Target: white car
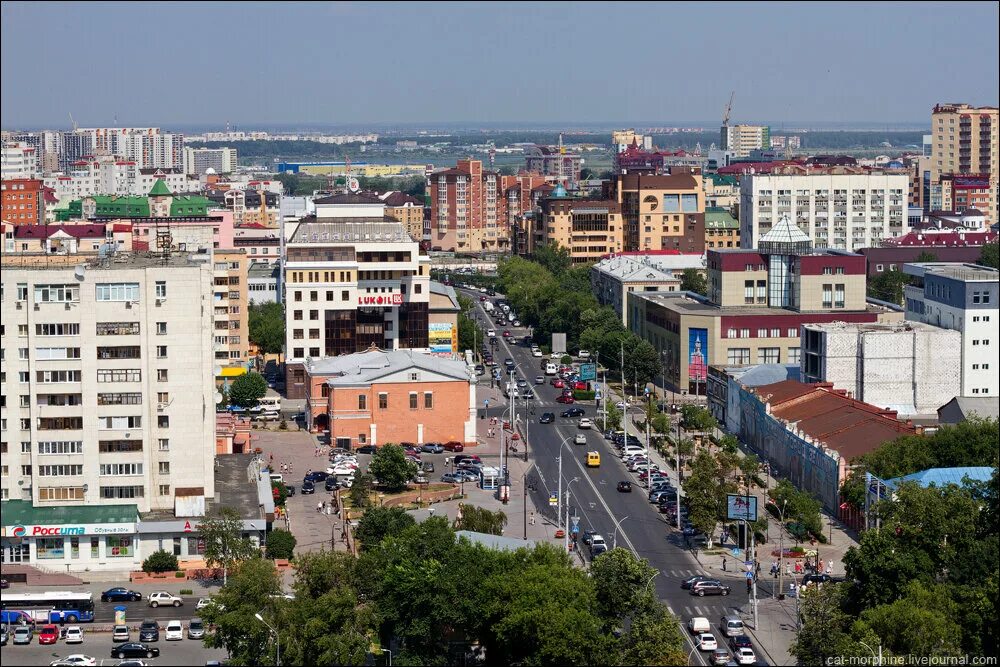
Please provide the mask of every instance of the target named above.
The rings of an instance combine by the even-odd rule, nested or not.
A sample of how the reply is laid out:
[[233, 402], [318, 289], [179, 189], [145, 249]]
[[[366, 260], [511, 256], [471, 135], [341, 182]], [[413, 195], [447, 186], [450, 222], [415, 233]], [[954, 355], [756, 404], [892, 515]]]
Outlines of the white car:
[[574, 440], [575, 444], [582, 445], [587, 445], [587, 439], [585, 434], [580, 433], [576, 435]]
[[183, 639], [183, 627], [180, 620], [172, 620], [167, 623], [165, 631], [165, 641], [175, 641]]
[[212, 604], [212, 597], [204, 597], [199, 599], [196, 605], [196, 610], [199, 611], [208, 606]]
[[717, 641], [712, 633], [701, 633], [696, 639], [698, 647], [702, 651], [715, 651], [718, 647]]
[[630, 405], [626, 402], [624, 401], [620, 401], [615, 404], [618, 409], [621, 410], [626, 410], [629, 406]]
[[77, 665], [83, 667], [95, 667], [97, 664], [97, 658], [83, 654], [73, 654], [55, 661], [53, 662], [61, 665], [68, 664]]
[[756, 663], [757, 659], [753, 650], [746, 647], [742, 647], [737, 649], [734, 656], [737, 663], [741, 665], [752, 665]]
[[581, 359], [585, 360], [589, 359], [591, 355], [589, 351], [584, 349], [580, 349], [578, 353], [578, 358]]
[[542, 351], [538, 348], [536, 348], [532, 350], [532, 356], [535, 357], [541, 357], [543, 356]]
[[487, 336], [491, 338], [495, 338], [496, 336], [496, 331], [493, 329], [489, 329], [487, 332]]
[[64, 642], [67, 644], [83, 643], [83, 630], [78, 626], [68, 626], [65, 631]]
[[147, 599], [149, 606], [155, 608], [159, 606], [171, 606], [178, 607], [183, 604], [183, 600], [178, 596], [176, 596], [164, 591], [159, 591], [157, 592], [150, 593]]
[[578, 426], [582, 429], [590, 429], [592, 425], [592, 421], [588, 418], [584, 417], [579, 420]]

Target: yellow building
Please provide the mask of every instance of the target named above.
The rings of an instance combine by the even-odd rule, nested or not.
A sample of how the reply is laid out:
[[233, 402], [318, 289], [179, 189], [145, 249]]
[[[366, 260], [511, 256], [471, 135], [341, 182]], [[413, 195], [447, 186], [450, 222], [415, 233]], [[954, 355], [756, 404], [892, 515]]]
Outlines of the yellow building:
[[392, 191], [379, 196], [386, 203], [385, 216], [392, 220], [402, 223], [412, 239], [418, 242], [422, 241], [424, 237], [424, 219], [425, 209], [423, 200], [415, 196], [397, 191]]
[[624, 225], [618, 203], [612, 200], [596, 200], [567, 197], [562, 186], [557, 186], [550, 197], [539, 200], [541, 209], [535, 226], [536, 244], [555, 244], [569, 249], [574, 264], [598, 262], [604, 255], [624, 251]]
[[611, 198], [618, 204], [625, 227], [623, 241], [624, 249], [637, 251], [674, 250], [687, 253], [704, 251], [704, 233], [705, 195], [700, 171], [687, 167], [674, 167], [670, 174], [654, 175], [634, 173], [620, 175], [609, 186]]
[[987, 225], [998, 221], [997, 199], [996, 194], [998, 183], [998, 112], [998, 107], [972, 107], [966, 104], [937, 104], [932, 111], [932, 144], [931, 181], [936, 184], [940, 183], [942, 176], [947, 174], [978, 175], [988, 176], [989, 181], [987, 209], [983, 210], [987, 217]]
[[241, 365], [247, 362], [249, 355], [248, 293], [247, 275], [248, 267], [247, 256], [244, 250], [225, 250], [215, 249], [213, 253], [214, 301], [214, 354], [215, 362], [220, 365]]

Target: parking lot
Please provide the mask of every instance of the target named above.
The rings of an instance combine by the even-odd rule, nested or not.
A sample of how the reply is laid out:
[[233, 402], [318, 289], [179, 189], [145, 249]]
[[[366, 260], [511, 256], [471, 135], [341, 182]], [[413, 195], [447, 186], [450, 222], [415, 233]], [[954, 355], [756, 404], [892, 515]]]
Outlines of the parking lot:
[[[116, 665], [121, 661], [111, 657], [112, 648], [118, 644], [112, 644], [110, 632], [90, 633], [86, 624], [81, 624], [85, 640], [80, 644], [66, 644], [60, 641], [52, 645], [40, 645], [36, 635], [30, 644], [16, 646], [9, 642], [2, 650], [4, 665], [43, 666], [73, 654], [82, 654], [96, 658], [98, 665]], [[147, 665], [202, 665], [211, 660], [225, 661], [227, 654], [225, 650], [206, 648], [200, 640], [186, 639], [168, 642], [164, 641], [161, 633], [161, 640], [150, 644], [160, 650], [160, 656], [152, 659], [142, 658]]]

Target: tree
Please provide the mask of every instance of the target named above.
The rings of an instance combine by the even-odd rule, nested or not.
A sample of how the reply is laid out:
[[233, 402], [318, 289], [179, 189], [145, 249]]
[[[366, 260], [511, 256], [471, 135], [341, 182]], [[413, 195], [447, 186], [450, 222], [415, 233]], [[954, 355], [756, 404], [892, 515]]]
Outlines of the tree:
[[417, 466], [406, 459], [404, 451], [399, 445], [390, 443], [377, 450], [373, 456], [369, 466], [369, 471], [375, 478], [380, 486], [390, 493], [400, 491], [406, 488], [409, 481], [417, 474]]
[[267, 628], [263, 623], [253, 622], [255, 614], [260, 613], [274, 627], [274, 617], [287, 602], [281, 595], [281, 583], [273, 562], [259, 558], [253, 558], [243, 564], [213, 597], [212, 603], [198, 612], [207, 625], [214, 627], [214, 632], [206, 633], [204, 641], [208, 648], [225, 648], [229, 655], [228, 662], [233, 665], [276, 664], [275, 647]]
[[707, 296], [708, 290], [707, 280], [704, 276], [702, 271], [697, 269], [690, 268], [683, 271], [680, 289], [683, 291], [690, 291], [699, 294], [703, 296]]
[[209, 567], [223, 567], [224, 585], [228, 578], [228, 572], [243, 562], [260, 555], [259, 549], [247, 538], [243, 537], [243, 521], [238, 511], [229, 507], [222, 507], [218, 516], [208, 518], [199, 524], [198, 530], [205, 543], [204, 557]]
[[493, 511], [477, 506], [459, 503], [459, 511], [461, 518], [456, 520], [456, 529], [502, 536], [503, 530], [507, 523], [507, 515], [502, 511]]
[[280, 506], [285, 506], [288, 495], [288, 487], [282, 482], [272, 481], [271, 484], [272, 490], [272, 494], [275, 505]]
[[687, 497], [690, 523], [708, 537], [708, 547], [712, 546], [712, 537], [719, 520], [725, 516], [727, 494], [735, 492], [737, 488], [726, 476], [715, 458], [708, 451], [703, 449], [697, 455], [692, 463], [692, 473], [683, 482], [684, 493]]
[[552, 274], [558, 276], [570, 268], [572, 264], [572, 260], [568, 249], [557, 244], [544, 244], [536, 248], [532, 258], [536, 262], [540, 264]]
[[639, 338], [631, 333], [625, 342], [625, 370], [624, 377], [633, 384], [643, 387], [660, 373], [661, 367], [659, 356], [655, 348], [647, 341]]
[[795, 656], [799, 664], [808, 665], [822, 665], [831, 664], [827, 659], [838, 656], [852, 655], [852, 642], [847, 632], [852, 618], [843, 610], [846, 593], [846, 584], [826, 584], [822, 586], [812, 586], [802, 590], [800, 600], [801, 627], [790, 649], [791, 654]]
[[822, 538], [823, 528], [820, 511], [821, 503], [807, 493], [799, 490], [788, 479], [781, 479], [771, 494], [777, 507], [785, 506], [784, 515], [785, 519], [798, 525], [791, 532], [799, 539], [803, 539], [809, 534]]
[[267, 558], [276, 559], [292, 559], [297, 540], [290, 532], [278, 529], [273, 529], [267, 536], [265, 554]]
[[973, 418], [954, 425], [946, 425], [930, 436], [901, 436], [860, 457], [856, 461], [873, 474], [883, 479], [889, 479], [936, 467], [977, 466], [992, 466], [1000, 454], [1000, 422], [994, 419]]
[[687, 404], [682, 407], [681, 427], [688, 431], [699, 432], [712, 431], [718, 427], [718, 422], [708, 409], [703, 407], [691, 404]]
[[995, 269], [1000, 269], [1000, 240], [987, 243], [983, 246], [978, 263], [981, 265], [991, 267]]
[[936, 255], [928, 251], [924, 250], [925, 251], [921, 251], [915, 261], [919, 263], [926, 262], [934, 262], [938, 261]]
[[656, 603], [652, 610], [639, 614], [632, 618], [627, 631], [618, 642], [618, 665], [639, 665], [662, 666], [687, 664], [688, 656], [684, 648], [684, 639], [679, 629], [678, 619], [661, 603]]
[[901, 306], [904, 304], [903, 297], [903, 287], [911, 282], [909, 277], [901, 271], [893, 269], [879, 274], [868, 280], [867, 292], [869, 297], [897, 304]]
[[232, 404], [245, 408], [249, 408], [255, 406], [260, 398], [265, 396], [268, 388], [266, 379], [260, 374], [251, 371], [237, 377], [229, 387], [229, 397]]
[[398, 507], [370, 507], [359, 520], [355, 533], [356, 537], [360, 541], [362, 550], [366, 550], [374, 547], [381, 543], [387, 536], [395, 536], [403, 533], [406, 529], [415, 524], [415, 519], [402, 508]]
[[[608, 402], [605, 409], [606, 413], [607, 427], [608, 430], [617, 430], [621, 429], [623, 415], [621, 410], [618, 409], [616, 405]], [[605, 396], [601, 399], [607, 401], [607, 397]]]
[[266, 354], [282, 353], [285, 340], [285, 320], [283, 304], [271, 302], [270, 303], [254, 304], [249, 305], [248, 319], [249, 335], [250, 341], [257, 345], [261, 353]]
[[142, 570], [147, 573], [159, 573], [171, 571], [176, 571], [178, 568], [178, 560], [176, 556], [161, 549], [151, 554], [143, 561]]
[[371, 506], [371, 496], [374, 490], [374, 477], [368, 472], [355, 474], [349, 492], [349, 496], [353, 507], [363, 509]]
[[593, 561], [590, 570], [594, 584], [599, 613], [604, 617], [613, 621], [614, 629], [624, 627], [628, 619], [651, 611], [656, 602], [651, 583], [657, 571], [649, 565], [645, 559], [639, 559], [630, 550], [623, 548], [614, 548]]

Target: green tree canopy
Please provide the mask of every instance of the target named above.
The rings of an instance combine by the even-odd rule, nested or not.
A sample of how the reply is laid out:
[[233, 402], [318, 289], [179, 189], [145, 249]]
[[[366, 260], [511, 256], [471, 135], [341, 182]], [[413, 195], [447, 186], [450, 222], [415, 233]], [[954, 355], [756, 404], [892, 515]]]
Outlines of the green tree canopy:
[[461, 518], [456, 521], [456, 529], [496, 535], [502, 535], [503, 530], [507, 523], [507, 516], [502, 510], [492, 511], [485, 508], [460, 502], [459, 506]]
[[291, 559], [294, 554], [294, 550], [297, 540], [291, 532], [279, 529], [274, 529], [267, 535], [265, 556], [268, 558], [275, 559]]
[[727, 479], [727, 474], [716, 458], [703, 448], [696, 456], [691, 465], [692, 472], [683, 482], [684, 493], [687, 498], [690, 523], [709, 538], [709, 546], [719, 520], [725, 517], [727, 494], [736, 492], [736, 485]]
[[690, 291], [706, 297], [708, 293], [708, 288], [707, 281], [701, 270], [690, 268], [683, 271], [680, 289], [684, 291]]
[[1000, 240], [985, 244], [982, 249], [980, 257], [978, 261], [980, 265], [991, 267], [995, 269], [1000, 269]]
[[355, 535], [361, 543], [361, 549], [368, 549], [381, 543], [386, 537], [400, 534], [415, 523], [414, 518], [401, 507], [370, 507], [359, 520]]
[[208, 517], [198, 525], [198, 530], [205, 543], [204, 557], [209, 567], [222, 567], [224, 571], [224, 582], [228, 576], [228, 572], [243, 562], [260, 556], [260, 550], [247, 538], [243, 537], [244, 528], [242, 518], [237, 510], [229, 507], [222, 507], [217, 516]]
[[249, 339], [265, 354], [276, 354], [282, 352], [285, 340], [285, 320], [283, 304], [270, 302], [259, 304], [250, 304], [248, 315]]
[[418, 473], [416, 464], [406, 459], [405, 453], [400, 445], [389, 443], [377, 450], [373, 456], [369, 466], [369, 471], [377, 481], [380, 486], [390, 493], [400, 491], [406, 488], [409, 482]]
[[266, 395], [268, 387], [267, 382], [261, 374], [251, 371], [237, 377], [229, 386], [228, 396], [231, 404], [246, 408], [254, 407], [260, 399]]
[[276, 648], [265, 625], [254, 620], [255, 614], [260, 613], [273, 626], [284, 600], [281, 596], [281, 586], [279, 577], [273, 563], [259, 557], [245, 562], [233, 575], [212, 599], [212, 603], [198, 612], [205, 623], [215, 627], [214, 632], [206, 633], [204, 641], [207, 648], [225, 648], [229, 654], [228, 662], [234, 665], [252, 665], [265, 664], [276, 664]]

